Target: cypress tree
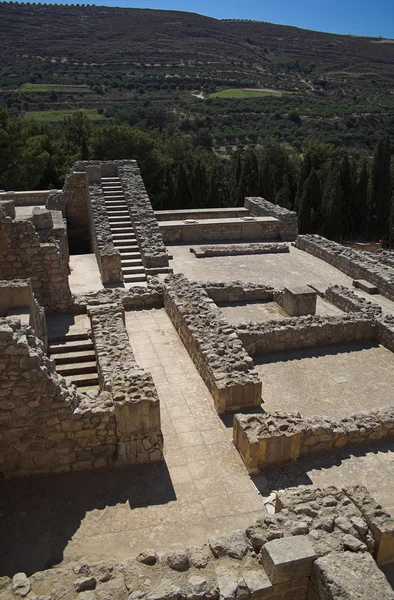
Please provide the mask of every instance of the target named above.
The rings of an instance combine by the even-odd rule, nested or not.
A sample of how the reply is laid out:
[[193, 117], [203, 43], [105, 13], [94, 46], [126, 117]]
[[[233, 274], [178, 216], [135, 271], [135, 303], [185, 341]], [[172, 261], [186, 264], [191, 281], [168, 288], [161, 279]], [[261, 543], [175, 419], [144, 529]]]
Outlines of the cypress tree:
[[375, 149], [371, 178], [371, 205], [373, 212], [373, 230], [375, 235], [379, 238], [387, 238], [389, 234], [389, 225], [391, 202], [391, 186], [390, 163], [391, 159], [390, 138], [385, 136], [378, 143]]
[[275, 197], [275, 203], [281, 206], [290, 210], [291, 208], [291, 192], [290, 187], [289, 178], [287, 174], [285, 174], [282, 181], [282, 185]]
[[177, 171], [177, 181], [176, 190], [174, 198], [174, 208], [178, 209], [190, 207], [191, 202], [190, 191], [187, 174], [184, 167], [182, 163], [179, 163]]
[[299, 218], [300, 229], [301, 233], [314, 233], [318, 230], [321, 217], [322, 189], [320, 179], [314, 168], [311, 172], [305, 183], [301, 199]]
[[325, 183], [323, 195], [323, 223], [322, 230], [325, 236], [331, 239], [338, 239], [341, 237], [339, 232], [342, 230], [343, 216], [343, 197], [344, 197], [341, 180], [340, 171], [336, 165], [332, 163], [332, 167]]
[[354, 197], [354, 205], [353, 222], [354, 232], [356, 236], [365, 238], [368, 236], [370, 225], [370, 220], [368, 196], [368, 190], [369, 176], [366, 162], [364, 161], [361, 169], [355, 190]]

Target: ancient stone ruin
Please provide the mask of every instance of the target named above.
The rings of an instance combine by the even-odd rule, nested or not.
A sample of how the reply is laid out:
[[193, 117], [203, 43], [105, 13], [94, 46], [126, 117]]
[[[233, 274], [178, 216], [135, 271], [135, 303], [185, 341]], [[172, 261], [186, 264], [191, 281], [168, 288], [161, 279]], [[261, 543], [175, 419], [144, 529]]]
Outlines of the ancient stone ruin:
[[363, 253], [314, 235], [298, 236], [297, 215], [261, 198], [246, 198], [244, 207], [154, 212], [135, 160], [76, 162], [60, 190], [0, 193], [0, 538], [0, 600], [196, 600], [285, 600], [394, 599], [394, 486], [391, 457], [394, 447], [394, 262], [391, 252]]

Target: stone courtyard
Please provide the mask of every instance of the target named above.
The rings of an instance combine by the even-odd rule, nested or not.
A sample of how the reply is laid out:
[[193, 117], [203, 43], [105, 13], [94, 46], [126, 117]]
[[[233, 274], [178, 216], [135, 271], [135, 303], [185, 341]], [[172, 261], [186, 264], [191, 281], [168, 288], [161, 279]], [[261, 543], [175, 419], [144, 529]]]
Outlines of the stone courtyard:
[[[394, 270], [377, 255], [351, 250], [317, 236], [298, 236], [297, 215], [259, 198], [247, 198], [243, 209], [153, 212], [135, 161], [75, 163], [61, 191], [0, 193], [0, 475], [0, 600], [25, 597], [31, 600], [133, 600], [241, 598], [294, 600], [394, 598], [394, 592], [381, 569], [391, 578], [394, 561]], [[369, 579], [362, 594], [348, 573], [354, 569]]]

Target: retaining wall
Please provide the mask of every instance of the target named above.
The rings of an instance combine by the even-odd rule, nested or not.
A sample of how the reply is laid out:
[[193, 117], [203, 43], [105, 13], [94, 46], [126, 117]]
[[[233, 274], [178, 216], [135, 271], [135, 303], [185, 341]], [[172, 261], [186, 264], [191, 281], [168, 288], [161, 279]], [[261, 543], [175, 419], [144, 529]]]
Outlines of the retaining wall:
[[183, 274], [166, 277], [164, 288], [164, 304], [167, 312], [180, 337], [213, 397], [216, 409], [219, 413], [244, 407], [261, 405], [261, 384], [257, 372], [254, 368], [253, 361], [245, 351], [233, 328], [228, 325], [220, 311], [201, 286], [186, 279]]
[[215, 302], [232, 302], [263, 301], [272, 301], [274, 296], [275, 290], [270, 286], [254, 283], [244, 283], [240, 281], [233, 281], [231, 282], [200, 282], [198, 283], [206, 292], [211, 299]]
[[45, 206], [46, 203], [49, 197], [53, 194], [59, 193], [61, 190], [40, 190], [38, 191], [20, 191], [16, 192], [12, 191], [8, 192], [0, 192], [0, 202], [4, 200], [10, 200], [14, 202], [15, 206], [29, 206], [40, 205]]
[[317, 235], [308, 234], [298, 236], [294, 246], [309, 253], [329, 263], [354, 279], [364, 279], [373, 284], [377, 287], [380, 294], [394, 301], [394, 268], [384, 264], [375, 258], [375, 255], [368, 253], [361, 253], [348, 248]]
[[250, 243], [252, 244], [226, 246], [222, 245], [213, 246], [191, 247], [190, 251], [195, 254], [196, 258], [218, 257], [223, 256], [257, 255], [263, 254], [284, 253], [289, 253], [290, 251], [288, 244], [272, 243]]
[[298, 221], [297, 214], [282, 207], [274, 204], [260, 197], [246, 197], [244, 203], [245, 208], [248, 209], [250, 215], [255, 216], [270, 216], [280, 220], [280, 235], [281, 239], [290, 241], [295, 240], [298, 234]]

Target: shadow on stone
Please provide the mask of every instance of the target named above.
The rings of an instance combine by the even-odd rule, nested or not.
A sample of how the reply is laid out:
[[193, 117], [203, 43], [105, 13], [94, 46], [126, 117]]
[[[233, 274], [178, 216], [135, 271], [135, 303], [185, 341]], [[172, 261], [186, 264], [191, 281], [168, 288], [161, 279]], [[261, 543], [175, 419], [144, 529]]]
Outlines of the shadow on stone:
[[[2, 542], [0, 552], [0, 576], [6, 575], [11, 576], [16, 572], [23, 571], [28, 575], [53, 566], [62, 561], [64, 549], [78, 530], [81, 522], [87, 513], [95, 510], [99, 511], [118, 504], [129, 504], [130, 510], [155, 505], [160, 505], [177, 500], [166, 463], [156, 465], [98, 470], [49, 476], [34, 476], [0, 481], [0, 538]], [[141, 518], [141, 528], [146, 526], [145, 518]]]

